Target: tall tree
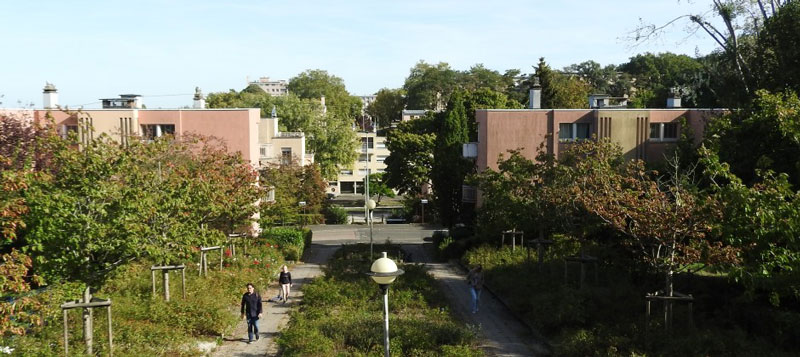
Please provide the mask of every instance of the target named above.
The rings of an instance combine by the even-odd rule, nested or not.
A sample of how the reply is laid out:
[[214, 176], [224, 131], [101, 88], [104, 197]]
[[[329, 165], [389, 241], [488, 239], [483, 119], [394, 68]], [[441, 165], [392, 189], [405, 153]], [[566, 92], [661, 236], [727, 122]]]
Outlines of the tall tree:
[[432, 110], [441, 109], [448, 101], [450, 95], [456, 88], [459, 78], [458, 72], [450, 68], [449, 64], [442, 62], [432, 65], [420, 60], [411, 70], [409, 75], [406, 79], [403, 87], [407, 96], [406, 107], [409, 109], [419, 109]]
[[463, 219], [459, 216], [462, 210], [462, 186], [467, 173], [472, 163], [462, 158], [462, 145], [469, 141], [469, 125], [464, 102], [465, 92], [457, 91], [452, 94], [448, 103], [446, 111], [437, 115], [438, 127], [434, 152], [434, 159], [431, 174], [434, 196], [443, 225], [451, 226]]
[[301, 98], [306, 99], [320, 100], [321, 96], [325, 96], [325, 103], [329, 111], [335, 116], [343, 120], [348, 120], [348, 124], [360, 115], [361, 111], [361, 102], [359, 98], [351, 96], [346, 89], [343, 79], [339, 77], [329, 74], [326, 70], [314, 69], [305, 71], [290, 79], [287, 87], [290, 92]]
[[384, 88], [378, 91], [374, 102], [371, 103], [366, 109], [366, 113], [374, 119], [380, 127], [384, 128], [389, 127], [392, 123], [400, 120], [402, 111], [405, 106], [405, 97], [402, 89], [390, 89]]
[[585, 108], [587, 105], [587, 99], [590, 87], [576, 77], [565, 75], [554, 70], [545, 62], [544, 58], [540, 58], [534, 75], [538, 77], [542, 88], [542, 98], [541, 108]]
[[385, 159], [386, 169], [384, 178], [388, 186], [397, 190], [402, 194], [419, 194], [423, 184], [429, 183], [431, 170], [433, 163], [433, 157], [434, 143], [436, 139], [435, 121], [431, 112], [424, 117], [400, 123], [397, 127], [387, 133], [386, 145], [391, 154]]

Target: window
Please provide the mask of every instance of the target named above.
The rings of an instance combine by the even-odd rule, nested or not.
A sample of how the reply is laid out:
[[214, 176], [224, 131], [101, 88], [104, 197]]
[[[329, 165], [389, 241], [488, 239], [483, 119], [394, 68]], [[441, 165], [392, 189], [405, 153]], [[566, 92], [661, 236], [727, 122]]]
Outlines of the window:
[[386, 155], [378, 155], [377, 158], [377, 162], [381, 163], [385, 162], [386, 158], [388, 158], [388, 156]]
[[71, 133], [75, 133], [77, 136], [78, 130], [78, 126], [76, 125], [63, 125], [62, 130], [62, 138], [66, 139], [67, 138], [69, 137]]
[[341, 186], [340, 189], [341, 193], [355, 193], [355, 183], [353, 182], [341, 182]]
[[650, 123], [650, 133], [649, 137], [651, 141], [676, 141], [678, 138], [678, 123]]
[[344, 170], [340, 170], [340, 174], [345, 175], [351, 175], [353, 174], [353, 170], [343, 169]]
[[260, 156], [261, 158], [265, 158], [267, 155], [267, 147], [262, 147], [264, 146], [260, 147]]
[[149, 140], [153, 140], [156, 138], [161, 137], [165, 135], [175, 135], [175, 124], [147, 124], [145, 125], [140, 125], [142, 138]]
[[475, 186], [462, 185], [462, 202], [467, 203], [473, 203], [477, 201], [477, 190]]
[[385, 141], [379, 141], [381, 142], [377, 142], [376, 145], [377, 148], [382, 149], [386, 148], [386, 146]]
[[559, 141], [565, 141], [582, 140], [591, 138], [591, 123], [560, 123], [559, 126]]
[[290, 165], [292, 162], [292, 152], [291, 148], [284, 147], [282, 148], [281, 149], [281, 165]]
[[363, 137], [361, 138], [362, 146], [362, 151], [364, 151], [367, 149], [372, 149], [374, 146], [374, 138], [372, 137]]
[[358, 161], [361, 162], [370, 161], [368, 155], [366, 154], [360, 154], [359, 157]]

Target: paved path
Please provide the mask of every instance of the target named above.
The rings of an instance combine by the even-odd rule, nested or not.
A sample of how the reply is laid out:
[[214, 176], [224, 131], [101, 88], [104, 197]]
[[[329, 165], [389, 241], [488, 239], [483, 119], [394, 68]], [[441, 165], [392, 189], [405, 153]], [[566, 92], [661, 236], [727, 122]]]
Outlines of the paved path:
[[321, 266], [325, 264], [339, 246], [328, 246], [313, 244], [304, 257], [304, 262], [293, 267], [291, 271], [293, 280], [293, 286], [288, 304], [275, 303], [268, 300], [278, 295], [279, 287], [275, 284], [269, 288], [266, 292], [262, 291], [264, 313], [259, 321], [260, 339], [247, 345], [247, 325], [245, 321], [240, 322], [235, 329], [232, 336], [224, 338], [223, 344], [215, 350], [212, 356], [225, 357], [239, 357], [274, 356], [278, 354], [278, 349], [274, 339], [289, 320], [288, 311], [303, 299], [302, 289], [303, 285], [322, 273]]
[[[448, 299], [455, 314], [467, 323], [479, 326], [481, 346], [488, 356], [538, 356], [546, 354], [546, 350], [530, 332], [528, 328], [521, 324], [504, 305], [487, 291], [482, 292], [480, 312], [476, 314], [470, 314], [470, 298], [465, 281], [466, 273], [461, 268], [448, 263], [434, 263], [425, 245], [424, 237], [431, 237], [434, 227], [425, 227], [405, 225], [383, 225], [373, 227], [373, 242], [382, 243], [389, 239], [394, 243], [401, 244], [411, 255], [414, 263], [424, 263], [439, 284]], [[369, 243], [369, 228], [365, 226], [342, 225], [344, 226], [311, 226], [314, 233], [313, 243], [304, 257], [304, 261], [291, 269], [294, 285], [289, 303], [285, 305], [273, 303], [265, 300], [277, 295], [278, 289], [277, 285], [270, 287], [267, 292], [263, 292], [265, 314], [259, 322], [261, 333], [261, 340], [247, 345], [246, 322], [242, 321], [235, 330], [233, 336], [225, 338], [223, 344], [214, 351], [213, 356], [229, 357], [262, 356], [274, 356], [278, 354], [278, 348], [274, 341], [280, 330], [286, 325], [290, 308], [302, 300], [302, 285], [322, 273], [321, 268], [342, 244]]]
[[541, 356], [547, 354], [547, 350], [532, 334], [529, 328], [524, 325], [497, 299], [488, 291], [484, 290], [481, 296], [478, 314], [471, 314], [471, 298], [466, 281], [466, 272], [450, 263], [433, 263], [428, 250], [422, 245], [403, 245], [404, 249], [415, 257], [415, 262], [424, 262], [430, 273], [438, 282], [443, 292], [448, 298], [452, 310], [466, 323], [479, 326], [481, 337], [481, 347], [488, 356]]

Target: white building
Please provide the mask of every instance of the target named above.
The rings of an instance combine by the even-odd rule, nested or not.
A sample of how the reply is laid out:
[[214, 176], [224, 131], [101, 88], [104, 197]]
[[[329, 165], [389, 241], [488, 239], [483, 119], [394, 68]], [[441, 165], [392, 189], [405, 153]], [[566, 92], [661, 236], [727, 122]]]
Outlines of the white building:
[[337, 181], [330, 181], [327, 192], [335, 195], [344, 194], [364, 194], [364, 180], [368, 172], [372, 174], [385, 172], [386, 166], [385, 161], [390, 153], [386, 146], [386, 136], [379, 136], [374, 132], [357, 132], [362, 144], [357, 149], [359, 155], [357, 161], [353, 164], [352, 168], [342, 168], [339, 173]]
[[255, 81], [248, 81], [248, 85], [256, 85], [260, 87], [264, 91], [272, 96], [282, 96], [288, 94], [288, 82], [284, 80], [271, 81], [269, 77], [261, 77]]

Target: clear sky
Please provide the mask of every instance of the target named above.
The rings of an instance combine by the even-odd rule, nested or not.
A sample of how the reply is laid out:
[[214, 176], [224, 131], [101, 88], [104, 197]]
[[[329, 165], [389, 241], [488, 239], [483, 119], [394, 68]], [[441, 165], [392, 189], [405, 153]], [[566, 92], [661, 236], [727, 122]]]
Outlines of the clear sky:
[[384, 87], [399, 88], [415, 63], [421, 60], [431, 63], [447, 62], [456, 70], [464, 70], [477, 63], [501, 72], [514, 67], [528, 74], [542, 56], [555, 68], [592, 59], [604, 65], [624, 63], [630, 56], [647, 51], [706, 55], [715, 48], [708, 38], [698, 35], [687, 37], [684, 23], [673, 27], [670, 35], [654, 43], [633, 48], [625, 36], [641, 22], [662, 23], [680, 14], [705, 12], [709, 6], [709, 1], [645, 0], [593, 1], [575, 0], [501, 0], [489, 1], [453, 0], [349, 1], [193, 0], [87, 1], [73, 0], [1, 0], [0, 5], [0, 91], [2, 107], [19, 107], [18, 101], [42, 107], [42, 89], [46, 81], [57, 85], [60, 105], [98, 107], [98, 99], [125, 93], [142, 94], [148, 108], [190, 106], [196, 85], [206, 93], [245, 88], [247, 78], [288, 79], [307, 69], [323, 69], [343, 79], [350, 94], [369, 95]]

